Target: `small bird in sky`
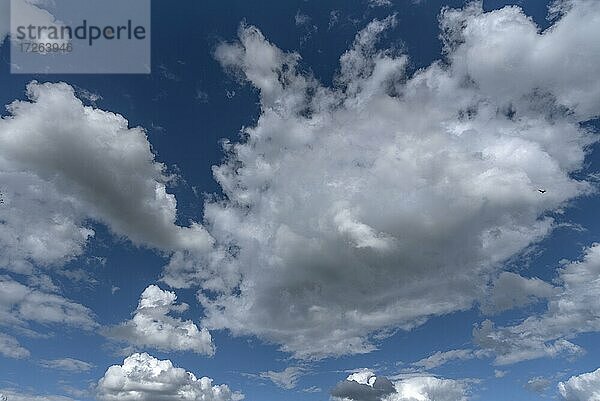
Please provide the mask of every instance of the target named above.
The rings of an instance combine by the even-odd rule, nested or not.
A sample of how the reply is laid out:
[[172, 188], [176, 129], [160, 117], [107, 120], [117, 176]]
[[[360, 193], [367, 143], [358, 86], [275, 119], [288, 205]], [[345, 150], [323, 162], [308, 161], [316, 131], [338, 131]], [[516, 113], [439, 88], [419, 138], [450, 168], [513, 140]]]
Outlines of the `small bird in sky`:
[[547, 192], [546, 191], [545, 189], [538, 189], [539, 192], [543, 194]]

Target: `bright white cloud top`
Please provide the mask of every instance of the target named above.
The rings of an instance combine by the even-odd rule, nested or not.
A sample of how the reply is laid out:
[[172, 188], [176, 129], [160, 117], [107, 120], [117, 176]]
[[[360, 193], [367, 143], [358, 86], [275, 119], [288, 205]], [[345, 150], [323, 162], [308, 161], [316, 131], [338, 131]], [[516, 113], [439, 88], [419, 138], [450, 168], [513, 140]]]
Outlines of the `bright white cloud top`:
[[578, 376], [573, 376], [564, 382], [560, 382], [558, 386], [560, 393], [565, 400], [570, 401], [600, 401], [600, 369], [595, 370], [597, 371], [582, 374]]
[[98, 383], [97, 388], [99, 399], [107, 401], [176, 401], [238, 401], [245, 397], [237, 392], [232, 392], [227, 385], [212, 385], [212, 379], [205, 377], [198, 378], [192, 373], [176, 367], [168, 360], [159, 360], [146, 353], [136, 353], [126, 358], [121, 365], [116, 365], [109, 367], [104, 376]]
[[210, 333], [204, 328], [200, 329], [190, 320], [184, 321], [168, 315], [171, 313], [184, 312], [189, 305], [176, 303], [177, 297], [174, 292], [161, 290], [157, 285], [149, 285], [141, 295], [138, 306], [131, 320], [110, 329], [107, 334], [112, 337], [126, 341], [137, 347], [148, 347], [165, 351], [188, 351], [201, 354], [213, 355], [215, 351]]

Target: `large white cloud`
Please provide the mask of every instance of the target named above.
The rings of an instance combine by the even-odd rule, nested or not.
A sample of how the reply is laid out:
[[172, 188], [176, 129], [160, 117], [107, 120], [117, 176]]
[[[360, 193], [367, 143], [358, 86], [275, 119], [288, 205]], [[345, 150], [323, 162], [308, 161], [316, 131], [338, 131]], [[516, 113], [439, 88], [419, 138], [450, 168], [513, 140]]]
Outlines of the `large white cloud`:
[[25, 272], [30, 262], [39, 265], [61, 264], [81, 254], [88, 238], [95, 233], [85, 225], [87, 219], [92, 219], [104, 223], [117, 235], [126, 237], [135, 243], [170, 251], [177, 249], [195, 249], [205, 246], [209, 239], [201, 227], [192, 223], [190, 228], [176, 226], [176, 202], [174, 196], [165, 192], [169, 178], [162, 163], [156, 162], [144, 130], [138, 127], [129, 128], [127, 120], [120, 115], [85, 106], [75, 95], [73, 88], [64, 83], [44, 84], [33, 82], [27, 86], [28, 101], [16, 101], [8, 106], [9, 115], [0, 120], [0, 184], [5, 202], [0, 209], [0, 250], [2, 267]]
[[348, 376], [346, 380], [339, 383], [331, 392], [333, 401], [466, 401], [468, 397], [468, 386], [462, 381], [447, 379], [442, 379], [431, 376], [417, 376], [397, 378], [393, 382], [384, 377], [377, 377], [371, 370], [364, 369]]
[[563, 398], [568, 401], [600, 401], [600, 369], [595, 370], [597, 371], [582, 374], [578, 376], [574, 376], [565, 381], [558, 384], [559, 391]]
[[104, 376], [97, 384], [98, 397], [102, 400], [112, 401], [237, 401], [245, 398], [240, 393], [232, 392], [227, 385], [212, 385], [212, 379], [206, 377], [198, 378], [192, 373], [176, 367], [168, 360], [159, 360], [146, 353], [136, 353], [126, 358], [122, 365], [116, 365], [109, 367]]
[[559, 269], [557, 281], [560, 285], [556, 294], [549, 298], [546, 313], [531, 316], [516, 325], [496, 328], [489, 320], [484, 321], [475, 331], [475, 339], [481, 347], [494, 351], [497, 355], [496, 363], [505, 364], [547, 356], [556, 356], [562, 354], [577, 354], [584, 351], [569, 340], [579, 333], [600, 331], [600, 244], [595, 244], [586, 250], [582, 260], [567, 263]]
[[[446, 58], [408, 76], [405, 72], [408, 57], [374, 48], [379, 34], [395, 23], [393, 18], [373, 22], [358, 34], [352, 48], [343, 55], [335, 87], [325, 87], [298, 68], [299, 54], [285, 53], [267, 41], [256, 27], [241, 26], [238, 42], [220, 44], [215, 53], [217, 61], [259, 90], [261, 113], [255, 125], [245, 129], [242, 141], [226, 145], [228, 160], [213, 170], [226, 198], [205, 204], [205, 225], [216, 242], [212, 252], [178, 252], [165, 269], [164, 281], [176, 287], [199, 285], [206, 291], [198, 296], [206, 311], [206, 327], [259, 336], [304, 359], [363, 352], [376, 348], [370, 334], [384, 335], [394, 328], [410, 329], [432, 316], [470, 308], [475, 300], [485, 297], [485, 283], [497, 276], [499, 264], [549, 233], [554, 223], [549, 213], [590, 190], [590, 184], [573, 179], [571, 173], [583, 167], [586, 147], [596, 139], [578, 123], [600, 113], [599, 71], [600, 43], [594, 39], [600, 32], [600, 9], [588, 1], [571, 1], [571, 9], [543, 33], [519, 8], [509, 7], [485, 13], [478, 4], [442, 13]], [[521, 304], [530, 297], [523, 295], [516, 303]]]
[[177, 297], [174, 292], [161, 290], [157, 285], [149, 285], [141, 295], [138, 306], [131, 320], [108, 330], [107, 334], [117, 339], [124, 340], [137, 347], [148, 347], [166, 351], [189, 351], [201, 354], [214, 355], [214, 347], [210, 333], [204, 328], [200, 329], [190, 320], [183, 321], [168, 314], [181, 312], [187, 309], [187, 304], [176, 304]]

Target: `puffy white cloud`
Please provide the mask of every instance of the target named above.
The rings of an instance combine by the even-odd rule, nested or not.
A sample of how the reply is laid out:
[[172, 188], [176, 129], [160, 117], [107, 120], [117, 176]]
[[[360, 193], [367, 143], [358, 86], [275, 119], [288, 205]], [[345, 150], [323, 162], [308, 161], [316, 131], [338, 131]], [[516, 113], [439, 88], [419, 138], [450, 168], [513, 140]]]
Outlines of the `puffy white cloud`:
[[[257, 27], [241, 26], [238, 42], [221, 44], [214, 53], [219, 63], [259, 90], [261, 113], [255, 125], [244, 129], [243, 140], [226, 144], [227, 160], [213, 170], [225, 197], [205, 204], [205, 226], [216, 242], [211, 252], [178, 252], [166, 268], [163, 280], [176, 287], [202, 286], [199, 298], [205, 309], [207, 328], [228, 329], [236, 335], [255, 335], [275, 343], [300, 359], [368, 352], [376, 348], [371, 336], [393, 332], [393, 328], [411, 329], [433, 316], [471, 308], [475, 300], [486, 297], [485, 284], [498, 275], [499, 265], [549, 233], [554, 225], [550, 213], [564, 206], [566, 202], [591, 190], [589, 183], [575, 180], [571, 173], [582, 168], [588, 145], [597, 140], [578, 123], [600, 112], [598, 69], [600, 43], [596, 40], [600, 10], [587, 1], [574, 1], [571, 8], [544, 33], [519, 8], [509, 7], [485, 13], [478, 4], [442, 13], [446, 62], [436, 62], [410, 76], [405, 73], [408, 57], [375, 48], [379, 34], [394, 23], [394, 17], [372, 22], [358, 34], [352, 47], [342, 56], [334, 87], [325, 87], [298, 68], [299, 54], [284, 52], [266, 40]], [[521, 296], [512, 303], [521, 304], [529, 296]], [[516, 40], [514, 30], [524, 36]]]
[[487, 313], [496, 313], [517, 307], [524, 306], [537, 301], [548, 298], [554, 294], [554, 287], [550, 284], [538, 278], [526, 278], [511, 272], [502, 272], [494, 282], [487, 295], [482, 302], [482, 310]]
[[578, 354], [584, 351], [568, 340], [579, 333], [600, 331], [600, 244], [595, 244], [586, 250], [582, 260], [567, 263], [559, 269], [557, 281], [560, 285], [556, 294], [549, 299], [546, 313], [531, 316], [515, 326], [496, 327], [487, 319], [474, 332], [475, 339], [481, 347], [492, 350], [497, 354], [496, 363], [505, 364], [547, 356], [556, 356], [562, 354]]
[[359, 372], [350, 375], [346, 380], [339, 383], [331, 392], [332, 397], [334, 401], [466, 401], [468, 389], [464, 382], [450, 379], [441, 379], [431, 376], [417, 376], [400, 378], [393, 383], [385, 377], [377, 377], [371, 370], [364, 369]]
[[462, 381], [447, 379], [442, 379], [430, 376], [418, 376], [409, 378], [395, 382], [396, 393], [391, 395], [384, 400], [387, 401], [466, 401], [468, 398], [468, 386]]
[[93, 364], [83, 361], [71, 358], [60, 358], [62, 359], [46, 360], [41, 360], [40, 365], [47, 368], [54, 369], [63, 370], [73, 372], [83, 372], [91, 370], [94, 366]]
[[198, 378], [192, 373], [176, 367], [168, 360], [159, 360], [145, 353], [136, 353], [126, 358], [122, 365], [114, 365], [110, 367], [99, 381], [97, 386], [98, 396], [101, 400], [113, 401], [237, 401], [245, 398], [240, 393], [232, 392], [227, 385], [212, 385], [212, 379], [206, 377]]
[[573, 376], [566, 381], [558, 384], [559, 391], [563, 398], [568, 401], [600, 401], [600, 369], [595, 370], [597, 371], [582, 374], [578, 376]]
[[269, 380], [279, 387], [286, 389], [291, 389], [295, 388], [300, 377], [302, 377], [305, 373], [305, 369], [301, 367], [294, 366], [290, 366], [282, 371], [271, 371], [261, 372], [259, 376]]
[[135, 243], [167, 250], [201, 248], [210, 240], [201, 227], [193, 223], [190, 227], [176, 226], [176, 202], [174, 196], [166, 192], [166, 185], [171, 177], [166, 174], [164, 165], [156, 161], [143, 128], [129, 128], [127, 120], [120, 115], [85, 106], [75, 95], [72, 87], [64, 83], [42, 84], [33, 82], [27, 86], [28, 101], [16, 101], [8, 106], [9, 115], [0, 120], [0, 185], [6, 202], [0, 209], [0, 246], [3, 265], [15, 270], [24, 271], [28, 262], [43, 265], [61, 264], [81, 254], [87, 241], [95, 233], [84, 224], [86, 220], [91, 219], [104, 223], [117, 235], [125, 236]]
[[107, 334], [114, 338], [126, 341], [137, 347], [148, 347], [166, 351], [189, 351], [209, 355], [214, 355], [214, 347], [210, 333], [204, 328], [200, 329], [190, 320], [184, 320], [170, 316], [170, 313], [183, 312], [188, 308], [188, 304], [176, 304], [177, 297], [174, 292], [162, 290], [157, 285], [150, 285], [142, 293], [136, 310], [132, 319], [120, 325], [107, 330]]
[[97, 327], [93, 314], [88, 308], [63, 297], [59, 294], [51, 293], [25, 285], [5, 275], [0, 275], [0, 325], [6, 325], [14, 327], [25, 327], [31, 322], [46, 324], [61, 324], [86, 329], [91, 329]]
[[600, 111], [600, 85], [594, 65], [600, 58], [600, 46], [589, 39], [598, 34], [599, 12], [595, 0], [568, 0], [556, 2], [553, 10], [560, 19], [550, 28], [543, 32], [516, 6], [509, 7], [483, 14], [479, 2], [474, 2], [463, 10], [450, 10], [445, 12], [442, 24], [451, 50], [449, 57], [455, 71], [468, 75], [484, 94], [501, 102], [512, 102], [520, 97], [549, 95], [556, 99], [557, 104], [568, 108], [577, 118], [584, 120], [597, 116]]
[[0, 355], [10, 358], [20, 359], [30, 357], [30, 352], [19, 343], [17, 339], [4, 333], [0, 332]]

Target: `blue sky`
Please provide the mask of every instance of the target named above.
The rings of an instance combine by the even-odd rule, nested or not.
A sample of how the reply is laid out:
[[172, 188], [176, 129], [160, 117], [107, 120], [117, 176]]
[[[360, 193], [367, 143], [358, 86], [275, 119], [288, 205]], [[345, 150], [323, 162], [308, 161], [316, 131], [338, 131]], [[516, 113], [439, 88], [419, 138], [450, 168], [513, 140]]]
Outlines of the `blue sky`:
[[[356, 1], [173, 2], [152, 1], [152, 75], [12, 75], [7, 38], [0, 48], [0, 104], [13, 106], [3, 111], [0, 132], [0, 346], [0, 392], [8, 400], [236, 400], [384, 400], [388, 401], [531, 400], [595, 400], [600, 392], [600, 258], [599, 177], [598, 120], [600, 108], [598, 23], [600, 6], [591, 0], [543, 1]], [[214, 380], [207, 390], [175, 368]], [[560, 7], [553, 19], [548, 18], [550, 6]]]

